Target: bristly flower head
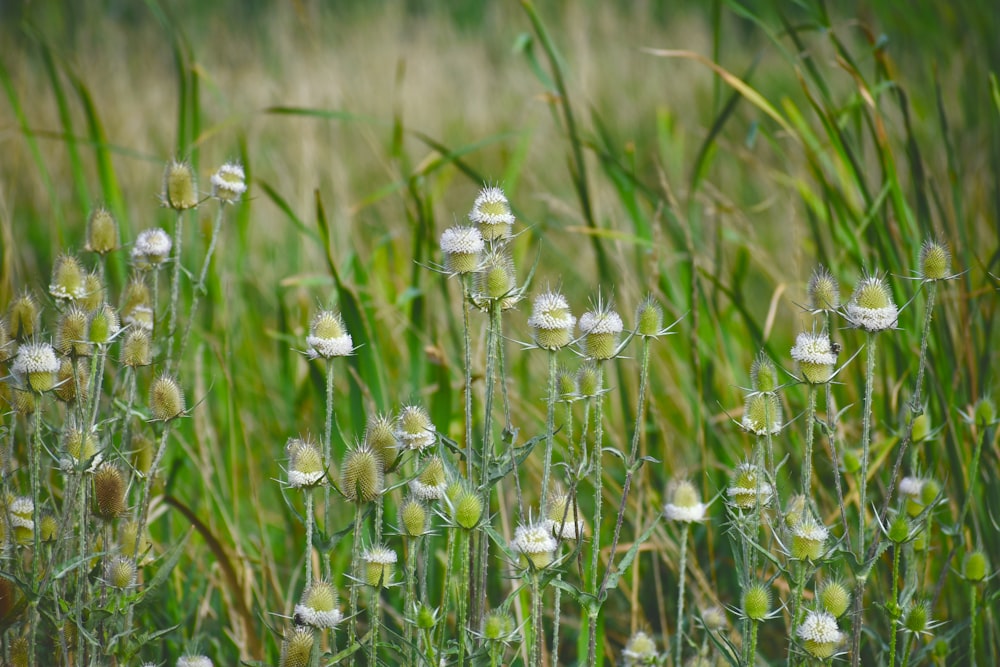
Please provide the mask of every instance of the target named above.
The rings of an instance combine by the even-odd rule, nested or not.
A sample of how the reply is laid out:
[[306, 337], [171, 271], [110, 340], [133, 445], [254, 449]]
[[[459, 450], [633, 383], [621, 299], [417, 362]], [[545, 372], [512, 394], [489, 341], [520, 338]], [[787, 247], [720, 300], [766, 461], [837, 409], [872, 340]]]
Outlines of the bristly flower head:
[[472, 273], [480, 268], [481, 257], [485, 247], [483, 236], [477, 227], [455, 226], [445, 230], [440, 239], [440, 248], [443, 255], [446, 270], [451, 273], [461, 275]]
[[211, 176], [210, 180], [212, 187], [212, 196], [223, 203], [237, 203], [245, 192], [247, 188], [245, 181], [246, 177], [242, 165], [236, 162], [226, 162]]
[[118, 314], [110, 305], [105, 303], [93, 313], [90, 321], [89, 338], [90, 342], [102, 345], [109, 343], [117, 336], [121, 328], [121, 326]]
[[53, 269], [52, 280], [49, 287], [49, 293], [57, 299], [66, 300], [75, 300], [84, 298], [87, 293], [85, 282], [85, 272], [78, 259], [71, 255], [62, 255], [57, 259]]
[[151, 418], [158, 421], [168, 421], [182, 415], [185, 409], [185, 400], [183, 392], [176, 379], [168, 375], [161, 375], [154, 380], [149, 391], [149, 403]]
[[311, 628], [304, 626], [296, 626], [286, 634], [282, 643], [281, 655], [279, 665], [281, 667], [307, 667], [310, 663], [313, 646], [315, 642], [315, 633]]
[[172, 248], [172, 238], [162, 229], [157, 227], [140, 232], [133, 245], [131, 252], [132, 263], [138, 270], [146, 270], [158, 268], [168, 259]]
[[622, 653], [626, 667], [635, 667], [656, 665], [659, 660], [659, 656], [655, 642], [651, 637], [641, 630], [630, 637], [623, 650]]
[[107, 584], [112, 587], [121, 590], [132, 588], [135, 584], [137, 576], [137, 568], [134, 559], [123, 555], [117, 555], [107, 560], [105, 564], [104, 579]]
[[288, 477], [288, 486], [296, 488], [312, 487], [322, 482], [326, 473], [322, 455], [316, 445], [310, 441], [297, 438], [291, 438], [286, 445], [286, 452], [289, 458]]
[[798, 560], [808, 560], [815, 561], [820, 559], [824, 552], [825, 543], [830, 531], [815, 519], [810, 511], [804, 510], [800, 519], [791, 526], [791, 557]]
[[435, 430], [425, 409], [421, 406], [411, 405], [402, 408], [396, 422], [396, 437], [401, 446], [412, 451], [422, 451], [436, 442]]
[[372, 414], [368, 419], [363, 437], [363, 441], [382, 459], [383, 467], [386, 471], [390, 470], [398, 458], [398, 447], [393, 420], [390, 416], [382, 414]]
[[586, 527], [577, 503], [573, 502], [568, 494], [557, 493], [550, 496], [549, 503], [546, 513], [546, 517], [551, 526], [552, 534], [560, 540], [578, 540], [584, 533]]
[[765, 620], [770, 616], [772, 599], [770, 588], [763, 583], [759, 582], [755, 582], [745, 589], [743, 596], [742, 612], [744, 617], [753, 621], [758, 622]]
[[186, 655], [179, 658], [176, 663], [176, 667], [213, 667], [213, 662], [207, 656], [201, 655]]
[[557, 547], [557, 541], [553, 536], [548, 520], [535, 523], [518, 525], [514, 537], [510, 544], [510, 548], [521, 555], [522, 565], [532, 567], [536, 569], [543, 569], [552, 563], [554, 553]]
[[343, 615], [337, 606], [337, 595], [335, 589], [329, 582], [318, 580], [303, 592], [301, 599], [294, 609], [294, 617], [297, 624], [304, 625], [320, 629], [333, 628], [342, 620]]
[[197, 187], [194, 173], [189, 163], [180, 161], [172, 160], [166, 166], [164, 173], [163, 191], [161, 198], [163, 206], [179, 211], [194, 208], [198, 203]]
[[378, 545], [368, 549], [363, 553], [362, 558], [366, 566], [364, 580], [370, 587], [383, 587], [391, 584], [395, 565], [398, 559], [396, 552], [384, 546]]
[[665, 334], [669, 332], [663, 327], [663, 309], [653, 296], [649, 295], [640, 303], [636, 310], [635, 321], [635, 334], [645, 337], [657, 337]]
[[312, 359], [321, 358], [329, 358], [352, 355], [354, 351], [353, 341], [351, 336], [346, 330], [341, 316], [337, 313], [327, 310], [321, 310], [314, 317], [310, 326], [310, 332], [306, 339], [308, 347], [307, 354]]
[[491, 302], [498, 302], [501, 310], [508, 310], [518, 303], [522, 297], [522, 290], [517, 286], [515, 269], [513, 261], [507, 252], [502, 248], [495, 248], [485, 254], [479, 269], [475, 275], [475, 290], [473, 296], [473, 302], [479, 309], [486, 309]]
[[619, 351], [619, 339], [624, 327], [621, 316], [613, 309], [610, 303], [605, 304], [599, 296], [596, 305], [592, 310], [586, 312], [580, 317], [578, 325], [583, 337], [584, 355], [591, 359], [604, 360], [613, 358]]
[[826, 582], [819, 592], [818, 598], [825, 611], [838, 618], [842, 616], [847, 611], [850, 606], [852, 596], [850, 591], [846, 585], [840, 581], [836, 580]]
[[776, 392], [780, 384], [777, 369], [772, 360], [762, 351], [755, 359], [751, 366], [750, 373], [752, 390], [756, 392], [771, 393]]
[[91, 346], [89, 342], [89, 329], [90, 319], [87, 313], [75, 305], [60, 314], [56, 332], [56, 349], [62, 355], [74, 357], [89, 356], [91, 352]]
[[469, 220], [478, 226], [484, 240], [490, 242], [504, 239], [509, 236], [515, 220], [508, 201], [501, 188], [493, 186], [487, 186], [480, 191], [469, 214]]
[[383, 491], [384, 481], [384, 474], [382, 460], [369, 446], [363, 444], [348, 451], [343, 462], [341, 473], [341, 479], [342, 491], [347, 500], [358, 503], [366, 503], [375, 501]]
[[950, 273], [951, 269], [951, 254], [946, 243], [927, 239], [921, 247], [919, 262], [919, 277], [923, 280], [931, 281], [946, 280], [952, 277]]
[[760, 473], [756, 465], [745, 461], [738, 466], [732, 478], [731, 483], [727, 490], [727, 494], [733, 506], [739, 509], [746, 510], [766, 507], [770, 502], [773, 496], [773, 487]]
[[878, 332], [895, 327], [898, 319], [898, 309], [892, 299], [891, 292], [883, 279], [876, 275], [869, 275], [862, 278], [846, 308], [846, 315], [848, 320], [854, 327], [863, 329], [868, 332]]
[[664, 508], [664, 515], [668, 520], [688, 523], [704, 521], [707, 506], [701, 502], [700, 494], [694, 485], [689, 480], [681, 480], [673, 483], [668, 491], [669, 501]]
[[451, 511], [451, 517], [454, 524], [465, 530], [473, 530], [479, 523], [484, 510], [482, 497], [465, 483], [459, 482], [459, 490], [449, 500]]
[[42, 342], [22, 344], [18, 349], [17, 354], [11, 367], [12, 373], [36, 392], [43, 392], [52, 389], [55, 383], [56, 374], [59, 370], [60, 365], [52, 345]]
[[423, 503], [414, 496], [409, 496], [399, 508], [399, 523], [405, 534], [410, 537], [416, 537], [425, 534], [427, 525], [427, 511]]
[[839, 284], [826, 267], [820, 265], [814, 271], [809, 281], [807, 289], [809, 300], [809, 309], [814, 313], [837, 310], [840, 306]]
[[410, 491], [418, 498], [425, 501], [438, 500], [443, 497], [448, 485], [447, 476], [442, 459], [435, 455], [429, 458], [424, 468], [418, 476], [410, 482]]
[[796, 342], [790, 353], [792, 358], [798, 362], [803, 375], [807, 382], [814, 384], [821, 384], [827, 382], [831, 379], [838, 355], [833, 352], [829, 336], [825, 333], [814, 333], [802, 332], [797, 335]]
[[747, 397], [741, 422], [741, 426], [747, 431], [756, 435], [776, 434], [780, 432], [783, 427], [781, 404], [777, 395], [773, 393], [752, 393]]
[[835, 653], [838, 647], [844, 640], [845, 636], [839, 629], [836, 618], [830, 613], [823, 611], [809, 610], [805, 619], [797, 629], [797, 634], [807, 652], [814, 657], [820, 659], [827, 659]]
[[119, 244], [119, 233], [117, 221], [106, 207], [100, 206], [93, 210], [88, 218], [86, 250], [104, 255], [118, 248]]
[[10, 305], [7, 323], [11, 337], [22, 341], [29, 339], [36, 334], [40, 317], [40, 309], [35, 299], [30, 292], [24, 292], [16, 299]]
[[527, 322], [534, 332], [534, 338], [537, 345], [542, 348], [552, 350], [559, 349], [571, 343], [573, 329], [576, 323], [576, 318], [572, 315], [566, 298], [560, 293], [556, 291], [547, 291], [535, 297], [532, 306], [532, 312]]

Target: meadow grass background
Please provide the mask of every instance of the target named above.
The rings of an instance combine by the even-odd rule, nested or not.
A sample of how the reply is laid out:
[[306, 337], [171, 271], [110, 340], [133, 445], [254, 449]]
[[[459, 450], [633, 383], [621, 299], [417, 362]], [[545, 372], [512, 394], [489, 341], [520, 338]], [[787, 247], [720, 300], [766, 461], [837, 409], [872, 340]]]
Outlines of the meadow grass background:
[[[281, 626], [300, 592], [303, 533], [283, 503], [278, 486], [286, 438], [323, 429], [323, 376], [301, 353], [311, 311], [353, 299], [363, 320], [352, 380], [341, 374], [337, 456], [361, 433], [367, 413], [422, 400], [442, 433], [461, 434], [461, 316], [457, 289], [421, 265], [440, 261], [436, 241], [444, 228], [463, 220], [483, 182], [503, 185], [524, 231], [513, 246], [520, 276], [541, 256], [534, 285], [560, 284], [578, 313], [601, 289], [626, 317], [649, 291], [661, 300], [678, 334], [655, 344], [645, 451], [663, 462], [646, 467], [624, 536], [660, 508], [667, 479], [688, 473], [713, 497], [752, 443], [729, 419], [740, 415], [750, 362], [761, 349], [791, 370], [788, 350], [804, 319], [805, 283], [818, 261], [832, 268], [846, 296], [864, 268], [888, 272], [898, 303], [905, 303], [917, 285], [908, 281], [924, 238], [946, 239], [961, 277], [939, 290], [927, 390], [930, 421], [943, 429], [920, 453], [954, 508], [963, 501], [972, 438], [957, 412], [996, 390], [1000, 118], [998, 14], [989, 2], [941, 3], [661, 3], [539, 2], [542, 32], [518, 3], [137, 3], [107, 2], [3, 4], [0, 123], [0, 305], [26, 287], [43, 290], [58, 252], [83, 246], [86, 214], [104, 202], [120, 217], [125, 242], [150, 225], [171, 226], [157, 201], [164, 161], [175, 155], [191, 159], [203, 180], [226, 158], [243, 160], [251, 189], [224, 231], [181, 382], [199, 404], [167, 453], [167, 503], [152, 529], [162, 545], [183, 537], [195, 515], [202, 524], [148, 624], [179, 625], [154, 655], [175, 656], [192, 643], [229, 665], [238, 657], [275, 660], [278, 644], [266, 625]], [[915, 365], [923, 303], [916, 299], [881, 345], [876, 445], [880, 452], [899, 432]], [[719, 505], [712, 523], [696, 530], [690, 587], [695, 606], [739, 603]], [[636, 628], [668, 631], [674, 621], [650, 588], [630, 573], [606, 605], [606, 646], [615, 653]], [[508, 365], [515, 422], [528, 437], [544, 429], [543, 356], [511, 347]], [[978, 543], [1000, 564], [996, 440], [989, 441], [965, 542]], [[608, 446], [628, 449], [638, 365], [622, 359], [613, 366]], [[643, 550], [635, 575], [656, 572], [669, 591], [676, 585], [677, 534], [661, 526]], [[965, 594], [946, 585], [934, 613], [960, 631]], [[854, 361], [839, 388], [841, 405], [860, 405], [862, 364]], [[988, 609], [981, 646], [996, 663], [1000, 637]], [[202, 253], [212, 220], [206, 209], [186, 244]], [[510, 338], [527, 341], [526, 306], [506, 319]], [[792, 429], [781, 438], [796, 470], [802, 434]], [[789, 414], [801, 412], [806, 391], [793, 387], [784, 397]], [[860, 419], [847, 414], [843, 441], [860, 438]], [[609, 467], [607, 498], [617, 498], [622, 470]], [[121, 257], [110, 272], [114, 294], [128, 275]], [[835, 334], [852, 354], [863, 338], [845, 329]], [[544, 34], [559, 52], [556, 64], [546, 56]], [[820, 507], [835, 508], [832, 492], [821, 490]], [[735, 94], [733, 80], [747, 82], [751, 95]], [[688, 52], [664, 58], [643, 48]], [[541, 476], [533, 459], [521, 475]]]

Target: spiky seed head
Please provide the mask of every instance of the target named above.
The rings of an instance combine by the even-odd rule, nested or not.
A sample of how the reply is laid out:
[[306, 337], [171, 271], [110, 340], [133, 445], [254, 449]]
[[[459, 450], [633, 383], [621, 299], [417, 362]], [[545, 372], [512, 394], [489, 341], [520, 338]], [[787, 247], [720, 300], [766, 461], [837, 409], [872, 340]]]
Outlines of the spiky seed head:
[[836, 618], [843, 616], [850, 606], [852, 598], [851, 593], [847, 587], [839, 580], [831, 580], [824, 584], [819, 593], [819, 600], [824, 610]]
[[951, 255], [947, 244], [929, 239], [922, 244], [919, 260], [919, 277], [924, 280], [935, 281], [944, 280], [950, 277], [951, 265]]
[[984, 551], [977, 549], [966, 554], [963, 560], [962, 569], [962, 575], [968, 581], [977, 583], [982, 581], [986, 578], [989, 565], [987, 557]]
[[434, 610], [425, 604], [420, 604], [416, 616], [416, 624], [419, 629], [426, 630], [434, 628], [437, 623], [438, 619], [437, 615]]
[[498, 609], [495, 609], [488, 612], [484, 620], [483, 633], [484, 638], [490, 642], [503, 642], [511, 638], [515, 626], [513, 617], [508, 613]]
[[159, 421], [168, 421], [182, 415], [185, 409], [185, 399], [181, 388], [176, 379], [168, 375], [161, 375], [152, 382], [149, 397], [149, 404], [151, 419]]
[[422, 406], [410, 405], [402, 408], [397, 418], [395, 434], [397, 440], [403, 448], [413, 451], [422, 451], [436, 442], [435, 429], [426, 411]]
[[329, 359], [335, 357], [350, 356], [354, 353], [353, 339], [346, 329], [340, 314], [329, 310], [320, 310], [313, 318], [306, 341], [308, 347], [307, 354], [311, 359], [322, 358]]
[[16, 414], [26, 416], [33, 414], [35, 412], [37, 405], [35, 394], [31, 391], [12, 388], [10, 402]]
[[71, 403], [77, 400], [77, 388], [80, 392], [81, 403], [85, 403], [89, 395], [89, 362], [85, 360], [78, 360], [75, 365], [77, 373], [74, 377], [74, 363], [67, 357], [62, 357], [60, 361], [60, 368], [56, 375], [56, 381], [54, 392], [57, 398], [66, 403]]
[[327, 581], [319, 580], [312, 583], [303, 593], [299, 603], [295, 606], [294, 613], [297, 624], [306, 625], [317, 629], [334, 628], [344, 617], [338, 607], [338, 600], [335, 588]]
[[595, 363], [589, 362], [582, 365], [578, 370], [576, 378], [576, 384], [578, 392], [578, 396], [582, 398], [593, 398], [598, 396], [602, 390], [600, 371]]
[[301, 626], [296, 626], [286, 633], [282, 645], [279, 667], [308, 667], [315, 639], [314, 631], [310, 628]]
[[797, 634], [803, 644], [803, 648], [813, 657], [824, 660], [832, 656], [836, 651], [838, 647], [844, 640], [845, 636], [839, 629], [836, 618], [830, 613], [823, 611], [810, 610], [797, 630]]
[[839, 284], [826, 267], [819, 265], [814, 271], [809, 281], [807, 289], [810, 310], [815, 312], [822, 311], [836, 311], [840, 306]]
[[288, 485], [294, 488], [312, 487], [324, 481], [325, 469], [323, 457], [318, 448], [314, 443], [308, 440], [293, 438], [286, 444], [286, 451], [289, 457], [288, 478]]
[[664, 515], [668, 520], [688, 523], [704, 521], [707, 506], [701, 502], [701, 497], [696, 487], [688, 480], [674, 481], [668, 491], [669, 501], [664, 508]]
[[909, 607], [903, 618], [903, 626], [905, 630], [915, 634], [923, 634], [928, 632], [931, 628], [931, 617], [929, 605], [924, 601], [913, 601]]
[[649, 296], [641, 302], [636, 311], [635, 315], [636, 323], [635, 328], [638, 335], [646, 337], [654, 337], [663, 333], [663, 310], [659, 303], [651, 296]]
[[192, 655], [190, 654], [179, 657], [176, 663], [176, 667], [213, 667], [213, 662], [207, 656], [201, 655]]
[[347, 453], [343, 462], [341, 473], [342, 492], [349, 501], [359, 503], [366, 503], [375, 501], [382, 492], [384, 484], [384, 472], [381, 458], [367, 445], [363, 444], [354, 448]]
[[559, 400], [568, 403], [577, 400], [579, 396], [577, 385], [577, 377], [575, 373], [564, 367], [560, 367], [557, 372], [556, 384]]
[[[122, 521], [119, 527], [118, 534], [119, 538], [118, 543], [121, 550], [127, 554], [132, 552], [136, 545], [138, 524], [132, 520]], [[152, 543], [149, 537], [148, 530], [144, 530], [141, 538], [139, 542], [138, 554], [141, 555], [146, 553], [151, 548]]]
[[609, 304], [604, 304], [599, 301], [596, 308], [581, 315], [578, 325], [583, 338], [584, 353], [588, 358], [596, 360], [608, 360], [617, 354], [619, 338], [624, 327], [621, 317]]
[[751, 380], [751, 389], [756, 392], [767, 393], [772, 393], [776, 391], [780, 385], [779, 377], [777, 369], [773, 361], [762, 351], [755, 359], [751, 366], [750, 374]]
[[442, 498], [448, 486], [448, 480], [443, 461], [439, 456], [433, 455], [427, 459], [425, 466], [416, 479], [410, 481], [411, 492], [418, 498], [424, 501], [438, 500]]
[[498, 302], [502, 311], [512, 308], [519, 300], [521, 296], [517, 289], [516, 276], [513, 260], [503, 248], [494, 248], [484, 255], [481, 266], [476, 274], [474, 300], [477, 305], [484, 309], [489, 302]]
[[802, 517], [791, 529], [792, 537], [790, 551], [791, 557], [797, 560], [803, 560], [818, 561], [822, 556], [825, 549], [825, 544], [829, 534], [829, 530], [815, 519], [809, 511], [805, 511]]
[[898, 309], [893, 301], [891, 293], [885, 281], [877, 275], [870, 275], [863, 278], [858, 284], [846, 309], [847, 318], [854, 327], [862, 329], [868, 332], [878, 332], [895, 327], [898, 319]]
[[391, 584], [395, 565], [398, 558], [396, 552], [384, 546], [374, 546], [364, 552], [362, 559], [365, 565], [363, 578], [366, 584], [372, 587], [383, 587]]
[[727, 616], [725, 611], [722, 607], [716, 606], [711, 606], [701, 612], [701, 618], [703, 626], [710, 632], [720, 632], [726, 630], [729, 626]]
[[422, 502], [415, 497], [411, 496], [404, 501], [399, 510], [399, 522], [405, 534], [410, 537], [417, 537], [422, 535], [426, 532], [427, 516], [427, 511]]
[[185, 161], [170, 160], [165, 167], [162, 200], [164, 206], [179, 211], [194, 208], [198, 203], [197, 185], [194, 172], [190, 164]]
[[35, 527], [33, 518], [35, 505], [30, 496], [16, 496], [7, 502], [7, 519], [12, 530], [14, 542], [18, 544], [26, 544], [32, 541]]
[[103, 255], [119, 248], [119, 233], [118, 224], [114, 217], [108, 209], [102, 206], [98, 206], [91, 211], [87, 221], [86, 250]]
[[743, 601], [743, 615], [747, 618], [753, 621], [758, 622], [765, 620], [770, 613], [772, 600], [770, 588], [761, 582], [754, 582], [744, 590]]
[[554, 553], [557, 547], [557, 542], [553, 536], [548, 521], [518, 526], [510, 546], [512, 550], [520, 554], [523, 567], [531, 567], [535, 569], [543, 569], [552, 563]]
[[0, 363], [4, 363], [10, 360], [16, 353], [17, 344], [11, 337], [8, 323], [5, 318], [0, 318]]
[[52, 389], [55, 384], [56, 374], [59, 370], [60, 364], [52, 345], [42, 342], [22, 344], [19, 348], [11, 369], [15, 376], [30, 389], [35, 392], [44, 392]]
[[117, 313], [110, 305], [105, 303], [98, 308], [94, 313], [90, 321], [89, 338], [92, 343], [101, 345], [109, 343], [120, 331], [120, 321]]
[[64, 254], [56, 259], [48, 292], [55, 298], [61, 300], [74, 300], [83, 298], [86, 294], [85, 277], [86, 273], [79, 261], [74, 255]]
[[756, 435], [776, 434], [780, 432], [783, 427], [781, 403], [777, 395], [772, 393], [751, 393], [746, 400], [741, 425], [745, 430]]
[[561, 293], [554, 291], [547, 291], [535, 297], [532, 307], [532, 313], [527, 322], [533, 331], [535, 341], [538, 346], [545, 349], [554, 350], [564, 347], [571, 342], [573, 329], [576, 323], [576, 319], [570, 311], [568, 302]]
[[132, 328], [127, 333], [122, 344], [122, 349], [121, 362], [126, 366], [133, 367], [141, 367], [150, 365], [152, 362], [151, 347], [151, 341], [149, 333], [145, 328]]
[[901, 544], [906, 542], [912, 537], [910, 524], [906, 516], [900, 514], [895, 516], [889, 524], [887, 532], [887, 536], [892, 543], [896, 544]]
[[756, 465], [745, 461], [737, 467], [731, 479], [731, 483], [727, 490], [727, 494], [733, 507], [743, 510], [748, 510], [766, 507], [770, 502], [773, 496], [773, 487], [760, 473]]
[[808, 513], [808, 500], [803, 494], [796, 494], [789, 498], [786, 505], [784, 516], [785, 524], [790, 530], [795, 528], [803, 519]]
[[461, 489], [452, 502], [452, 520], [460, 527], [467, 530], [472, 530], [478, 525], [483, 513], [483, 501], [479, 494], [467, 487], [463, 484]]
[[212, 188], [212, 196], [223, 203], [233, 204], [238, 202], [247, 189], [245, 172], [241, 164], [237, 162], [226, 162], [211, 176], [210, 181]]
[[488, 242], [501, 241], [509, 236], [515, 220], [508, 201], [502, 189], [494, 186], [487, 186], [480, 191], [468, 216], [470, 221], [478, 226], [484, 240]]
[[996, 407], [994, 402], [990, 396], [985, 396], [977, 401], [974, 406], [973, 411], [975, 422], [978, 426], [987, 426], [992, 424], [996, 421], [997, 417]]
[[831, 379], [838, 356], [833, 352], [829, 336], [825, 333], [813, 333], [803, 332], [798, 334], [795, 345], [791, 349], [791, 357], [798, 362], [803, 375], [807, 382], [814, 384], [819, 384], [827, 382]]
[[30, 663], [29, 659], [30, 645], [27, 636], [21, 635], [15, 635], [10, 644], [10, 655], [11, 667], [28, 667]]
[[136, 562], [132, 558], [122, 555], [118, 555], [108, 559], [105, 564], [104, 575], [104, 579], [107, 584], [112, 587], [121, 590], [129, 589], [135, 585], [137, 574]]
[[444, 259], [445, 269], [451, 273], [462, 275], [473, 273], [479, 269], [482, 255], [485, 249], [484, 239], [479, 229], [465, 226], [455, 226], [445, 230], [440, 239], [440, 246]]
[[106, 300], [106, 289], [103, 281], [101, 277], [98, 273], [92, 271], [87, 273], [84, 277], [84, 295], [75, 301], [76, 305], [89, 314], [93, 314]]
[[86, 312], [77, 307], [71, 307], [61, 314], [58, 322], [55, 347], [59, 354], [67, 356], [89, 356], [91, 352], [91, 345], [89, 341], [89, 318]]
[[152, 332], [154, 325], [154, 315], [149, 287], [140, 275], [130, 281], [123, 292], [120, 311], [122, 324]]
[[66, 432], [64, 439], [64, 448], [67, 455], [71, 458], [74, 465], [78, 467], [81, 464], [90, 462], [97, 454], [98, 439], [94, 431], [71, 427]]
[[363, 440], [381, 459], [385, 470], [390, 470], [394, 465], [398, 457], [399, 449], [396, 439], [393, 420], [390, 416], [382, 414], [372, 414], [368, 419], [365, 430]]
[[36, 334], [40, 317], [40, 308], [32, 295], [25, 291], [11, 303], [7, 320], [10, 337], [22, 341], [30, 339]]
[[42, 513], [39, 520], [39, 531], [40, 537], [43, 542], [53, 542], [58, 535], [59, 526], [59, 522], [55, 515], [47, 511]]
[[95, 514], [100, 518], [106, 520], [112, 520], [124, 514], [127, 508], [126, 501], [126, 496], [128, 484], [124, 472], [116, 465], [109, 462], [103, 462], [96, 470], [93, 477], [95, 504]]
[[131, 250], [131, 258], [133, 266], [140, 271], [154, 270], [162, 266], [169, 258], [172, 247], [172, 239], [164, 229], [158, 227], [144, 230], [138, 234]]
[[657, 664], [659, 658], [656, 643], [646, 632], [638, 631], [630, 637], [625, 646], [622, 653], [626, 667], [634, 667], [652, 665]]
[[558, 539], [567, 540], [577, 540], [584, 534], [585, 524], [578, 506], [568, 494], [558, 493], [550, 496], [545, 518], [550, 522], [553, 535]]

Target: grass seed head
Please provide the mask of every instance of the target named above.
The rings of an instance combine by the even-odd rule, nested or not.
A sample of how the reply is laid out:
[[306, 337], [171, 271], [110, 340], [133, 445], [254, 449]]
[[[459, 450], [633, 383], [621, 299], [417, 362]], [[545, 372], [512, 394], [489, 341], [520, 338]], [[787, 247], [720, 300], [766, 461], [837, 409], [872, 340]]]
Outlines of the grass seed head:
[[179, 211], [194, 208], [198, 203], [197, 185], [194, 172], [190, 164], [185, 161], [170, 160], [164, 170], [162, 201], [164, 206]]
[[87, 220], [86, 250], [103, 255], [115, 250], [119, 247], [119, 230], [117, 221], [107, 208], [100, 206], [93, 209]]

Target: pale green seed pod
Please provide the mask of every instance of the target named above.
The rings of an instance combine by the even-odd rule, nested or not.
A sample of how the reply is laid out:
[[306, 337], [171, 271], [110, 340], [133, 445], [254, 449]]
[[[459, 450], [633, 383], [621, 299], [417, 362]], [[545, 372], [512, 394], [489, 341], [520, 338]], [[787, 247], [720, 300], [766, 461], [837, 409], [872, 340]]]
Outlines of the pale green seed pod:
[[745, 591], [743, 597], [743, 615], [750, 620], [758, 622], [765, 620], [771, 612], [771, 593], [769, 588], [762, 583], [757, 582], [750, 585]]
[[312, 629], [302, 626], [296, 626], [287, 633], [282, 643], [280, 662], [280, 667], [308, 667], [315, 640], [315, 634]]
[[76, 307], [71, 307], [62, 313], [58, 322], [55, 348], [61, 355], [74, 357], [89, 356], [92, 348], [89, 338], [89, 329], [90, 319], [85, 311]]
[[914, 444], [923, 442], [929, 438], [931, 431], [930, 419], [928, 414], [925, 412], [916, 417], [913, 421], [912, 428], [911, 440]]
[[159, 421], [168, 421], [182, 415], [185, 409], [185, 402], [184, 395], [176, 379], [167, 375], [161, 375], [153, 381], [149, 394], [149, 404], [151, 419]]
[[[124, 553], [131, 554], [136, 545], [138, 525], [135, 521], [129, 520], [121, 522], [118, 532], [119, 537], [118, 544]], [[144, 530], [139, 543], [138, 555], [142, 555], [148, 552], [152, 545], [152, 543], [149, 537], [148, 530]]]
[[402, 408], [396, 421], [395, 437], [401, 447], [413, 451], [423, 451], [436, 442], [435, 428], [426, 410], [422, 406], [410, 405]]
[[852, 599], [851, 594], [847, 587], [841, 582], [836, 580], [832, 580], [824, 584], [820, 591], [819, 596], [823, 609], [837, 618], [841, 617], [849, 609]]
[[164, 174], [162, 201], [164, 206], [180, 211], [194, 208], [198, 203], [197, 187], [194, 173], [189, 163], [172, 160], [167, 164]]
[[131, 558], [119, 555], [109, 558], [105, 565], [104, 578], [107, 584], [113, 588], [120, 590], [128, 589], [134, 586], [137, 578], [137, 569], [135, 561]]
[[773, 487], [760, 473], [756, 465], [746, 462], [741, 464], [735, 469], [730, 485], [726, 491], [732, 506], [742, 510], [754, 510], [768, 506], [773, 496]]
[[387, 415], [375, 414], [369, 417], [366, 427], [363, 440], [381, 459], [385, 470], [391, 470], [397, 461], [399, 448], [395, 433], [393, 419]]
[[377, 499], [383, 490], [384, 482], [384, 473], [380, 457], [368, 445], [362, 445], [349, 451], [345, 457], [341, 471], [342, 491], [346, 498], [351, 502], [364, 503], [372, 502]]
[[413, 497], [409, 497], [403, 503], [399, 510], [399, 522], [405, 534], [410, 537], [417, 537], [422, 535], [426, 532], [427, 516], [427, 511], [422, 502]]
[[583, 534], [585, 530], [585, 524], [578, 506], [567, 494], [557, 493], [550, 496], [546, 516], [552, 527], [552, 533], [557, 539], [566, 540], [578, 540]]
[[126, 497], [128, 486], [124, 472], [117, 466], [106, 461], [98, 467], [93, 476], [95, 515], [104, 520], [108, 521], [122, 516], [127, 509]]
[[100, 206], [94, 209], [88, 217], [86, 250], [103, 255], [115, 250], [119, 247], [119, 230], [117, 221], [107, 208]]
[[951, 265], [951, 256], [947, 244], [928, 239], [922, 244], [919, 260], [919, 277], [924, 280], [935, 281], [946, 279], [950, 277]]
[[82, 299], [87, 293], [85, 282], [86, 273], [76, 256], [65, 254], [56, 259], [49, 288], [49, 292], [54, 298], [64, 300], [73, 300]]

